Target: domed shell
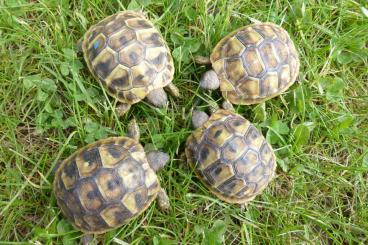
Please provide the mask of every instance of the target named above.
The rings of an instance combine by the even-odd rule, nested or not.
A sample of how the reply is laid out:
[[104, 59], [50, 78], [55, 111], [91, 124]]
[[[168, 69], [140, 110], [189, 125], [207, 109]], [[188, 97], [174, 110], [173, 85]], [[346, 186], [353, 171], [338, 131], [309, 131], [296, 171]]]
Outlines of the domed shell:
[[62, 162], [55, 175], [54, 186], [54, 190], [58, 205], [65, 216], [76, 228], [86, 233], [102, 233], [120, 226], [138, 215], [148, 208], [152, 201], [155, 199], [160, 187], [156, 174], [150, 167], [147, 161], [143, 147], [133, 139], [125, 137], [113, 137], [98, 141], [80, 149]]
[[287, 90], [295, 81], [299, 71], [300, 62], [293, 42], [286, 31], [281, 27], [271, 23], [264, 23], [260, 24], [255, 24], [243, 27], [229, 34], [216, 45], [210, 57], [213, 68], [220, 80], [220, 88], [224, 97], [232, 103], [245, 105], [259, 103], [276, 96]]
[[244, 204], [250, 201], [266, 187], [273, 177], [275, 173], [276, 163], [272, 147], [268, 144], [262, 135], [251, 123], [241, 116], [232, 112], [225, 110], [218, 110], [209, 119], [206, 123], [197, 129], [188, 139], [186, 145], [186, 154], [188, 162], [195, 170], [196, 174], [203, 182], [217, 197], [226, 202]]
[[110, 95], [124, 103], [133, 104], [138, 102], [147, 96], [149, 92], [155, 89], [162, 88], [169, 84], [173, 80], [174, 70], [173, 60], [170, 51], [161, 35], [151, 22], [144, 17], [143, 14], [132, 11], [123, 11], [106, 18], [90, 28], [85, 34], [82, 45], [85, 60], [89, 69], [93, 74], [102, 84]]

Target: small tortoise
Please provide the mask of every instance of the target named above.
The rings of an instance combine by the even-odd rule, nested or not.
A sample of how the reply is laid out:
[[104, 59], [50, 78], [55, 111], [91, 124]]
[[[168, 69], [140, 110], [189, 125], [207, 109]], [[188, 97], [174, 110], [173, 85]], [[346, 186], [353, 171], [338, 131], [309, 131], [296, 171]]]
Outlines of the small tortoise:
[[299, 71], [300, 64], [297, 52], [294, 45], [287, 32], [280, 26], [270, 23], [263, 23], [242, 27], [229, 34], [217, 44], [211, 54], [210, 59], [202, 57], [198, 57], [197, 62], [201, 64], [211, 63], [213, 70], [207, 71], [201, 78], [200, 85], [202, 88], [214, 90], [220, 87], [223, 97], [231, 103], [246, 105], [260, 103], [276, 96], [287, 90], [295, 81]]
[[229, 203], [246, 204], [257, 196], [268, 184], [274, 176], [276, 167], [275, 156], [272, 148], [266, 141], [262, 135], [251, 123], [241, 116], [229, 110], [220, 109], [215, 112], [209, 117], [206, 113], [199, 111], [194, 111], [192, 119], [194, 127], [198, 127], [191, 136], [187, 139], [186, 146], [186, 155], [188, 163], [194, 168], [198, 177], [212, 193], [222, 200]]
[[136, 103], [147, 97], [148, 101], [154, 105], [160, 107], [166, 105], [167, 100], [167, 96], [163, 88], [165, 87], [175, 96], [179, 96], [178, 90], [172, 83], [174, 72], [174, 66], [172, 57], [169, 48], [159, 32], [150, 21], [146, 19], [142, 13], [131, 11], [123, 11], [108, 17], [91, 27], [80, 41], [78, 45], [83, 52], [85, 60], [89, 69], [92, 73], [101, 83], [106, 89], [108, 93], [122, 103], [118, 109], [120, 116], [129, 109], [131, 105]]
[[159, 207], [164, 210], [169, 208], [169, 202], [166, 193], [161, 187], [155, 172], [164, 167], [169, 158], [167, 154], [157, 151], [153, 151], [146, 154], [142, 146], [138, 141], [140, 131], [134, 122], [130, 124], [129, 137], [110, 137], [85, 146], [60, 163], [56, 170], [54, 184], [54, 192], [59, 206], [62, 212], [73, 225], [77, 229], [82, 231], [86, 234], [99, 234], [123, 225], [143, 212], [149, 207], [153, 200], [157, 198]]

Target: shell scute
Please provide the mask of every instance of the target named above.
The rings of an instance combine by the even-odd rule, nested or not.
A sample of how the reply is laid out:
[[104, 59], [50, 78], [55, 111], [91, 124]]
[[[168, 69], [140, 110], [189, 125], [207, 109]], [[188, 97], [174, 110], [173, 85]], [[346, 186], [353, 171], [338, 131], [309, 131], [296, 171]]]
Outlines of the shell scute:
[[104, 48], [98, 55], [95, 59], [93, 63], [94, 70], [96, 73], [98, 77], [105, 80], [111, 72], [117, 65], [118, 67], [118, 62], [115, 55], [114, 56], [114, 51], [111, 50], [107, 48]]
[[101, 211], [101, 216], [104, 220], [109, 226], [110, 227], [116, 227], [123, 223], [126, 219], [126, 217], [132, 217], [133, 215], [125, 206], [121, 205], [113, 205], [109, 207], [108, 207]]
[[127, 46], [131, 43], [136, 39], [136, 33], [132, 30], [128, 28], [122, 28], [122, 30], [121, 30], [110, 37], [109, 40], [108, 44], [114, 51], [118, 52], [123, 48]]
[[211, 144], [207, 143], [203, 143], [205, 144], [201, 145], [198, 151], [198, 156], [196, 164], [198, 164], [198, 167], [202, 169], [204, 169], [215, 162], [220, 156], [220, 152], [214, 147]]
[[127, 67], [132, 67], [139, 64], [140, 62], [144, 60], [145, 54], [145, 47], [141, 44], [139, 42], [135, 42], [128, 45], [130, 46], [125, 47], [119, 51], [119, 59], [121, 63], [122, 64]]
[[73, 159], [67, 164], [66, 165], [63, 170], [60, 174], [60, 181], [58, 182], [62, 182], [65, 189], [69, 189], [73, 188], [80, 175], [77, 167], [75, 159]]
[[222, 157], [223, 161], [228, 162], [232, 162], [239, 158], [243, 153], [243, 149], [247, 148], [246, 147], [246, 145], [242, 137], [240, 136], [233, 136], [232, 139], [227, 142], [222, 148]]
[[88, 211], [92, 212], [96, 212], [103, 206], [104, 202], [104, 200], [96, 184], [93, 179], [84, 179], [80, 184], [76, 190], [78, 196], [83, 207]]
[[103, 50], [106, 48], [106, 38], [103, 34], [99, 34], [94, 40], [92, 40], [90, 45], [87, 51], [87, 52], [89, 59], [94, 60], [101, 52]]
[[112, 169], [103, 169], [103, 170], [99, 172], [96, 176], [96, 182], [100, 192], [104, 199], [113, 201], [116, 200], [121, 200], [126, 191], [126, 189], [120, 176]]
[[213, 126], [208, 129], [207, 139], [217, 145], [220, 146], [224, 145], [226, 141], [227, 141], [232, 137], [232, 133], [227, 129], [225, 124], [218, 124]]
[[245, 46], [257, 46], [263, 41], [263, 37], [257, 32], [252, 29], [253, 28], [249, 28], [242, 31], [240, 31], [235, 35], [238, 40]]
[[140, 41], [149, 47], [162, 47], [166, 44], [163, 43], [165, 43], [159, 34], [148, 30], [142, 30], [138, 32], [137, 31], [138, 40]]
[[247, 73], [245, 69], [244, 68], [243, 63], [241, 58], [236, 58], [234, 59], [229, 59], [225, 61], [225, 69], [227, 77], [227, 79], [231, 81], [234, 84], [246, 76], [247, 76]]
[[75, 160], [79, 173], [82, 178], [84, 177], [88, 177], [94, 174], [101, 165], [102, 167], [102, 163], [99, 152], [99, 149], [95, 148], [93, 148], [83, 152], [79, 155], [77, 155]]

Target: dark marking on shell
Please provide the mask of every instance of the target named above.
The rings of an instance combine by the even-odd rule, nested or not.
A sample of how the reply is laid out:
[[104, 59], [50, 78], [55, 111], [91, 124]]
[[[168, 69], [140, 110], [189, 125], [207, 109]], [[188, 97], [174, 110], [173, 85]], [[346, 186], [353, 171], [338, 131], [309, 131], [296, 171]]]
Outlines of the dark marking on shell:
[[96, 198], [98, 195], [96, 192], [96, 190], [95, 190], [88, 192], [87, 197], [92, 200]]
[[100, 217], [100, 215], [93, 214], [91, 215], [85, 215], [83, 218], [87, 225], [87, 227], [85, 227], [86, 230], [91, 231], [96, 231], [103, 230], [109, 228], [108, 224]]
[[132, 63], [137, 64], [139, 61], [140, 55], [139, 55], [135, 52], [131, 52], [129, 55], [129, 57], [132, 62]]
[[214, 172], [215, 175], [219, 175], [222, 171], [222, 168], [217, 168]]
[[123, 138], [119, 139], [117, 143], [122, 146], [126, 145], [126, 144], [128, 140], [127, 138]]
[[149, 22], [145, 20], [141, 19], [141, 20], [134, 21], [130, 21], [129, 24], [130, 27], [140, 29], [145, 29], [152, 28], [151, 24], [149, 24]]
[[232, 141], [231, 140], [228, 144], [229, 148], [230, 151], [234, 153], [237, 151], [237, 147], [239, 147]]
[[122, 184], [120, 180], [121, 179], [115, 178], [114, 180], [108, 181], [108, 189], [110, 190], [114, 190], [114, 189]]
[[241, 125], [243, 123], [239, 120], [234, 120], [234, 121], [233, 125], [237, 127]]
[[145, 75], [146, 76], [147, 76], [151, 78], [151, 77], [156, 75], [157, 74], [155, 70], [154, 72], [154, 69], [150, 68], [146, 70]]
[[200, 152], [200, 159], [201, 161], [205, 161], [207, 158], [209, 154], [209, 152], [208, 148], [205, 148], [204, 146]]
[[218, 190], [226, 196], [228, 196], [233, 193], [234, 190], [233, 190], [236, 185], [236, 181], [239, 181], [234, 177], [231, 178], [227, 180], [217, 188]]
[[139, 74], [139, 75], [135, 77], [132, 84], [133, 84], [133, 87], [143, 87], [148, 85], [144, 82], [145, 76], [143, 74]]
[[126, 97], [129, 101], [133, 101], [138, 97], [132, 92], [128, 92], [128, 95], [127, 93]]
[[133, 214], [127, 209], [128, 208], [122, 207], [123, 209], [119, 211], [114, 212], [114, 217], [117, 223], [124, 223], [126, 219], [131, 218]]
[[109, 54], [110, 57], [104, 62], [100, 62], [95, 65], [94, 68], [96, 73], [103, 79], [105, 79], [118, 64], [115, 60], [114, 56], [111, 54]]
[[108, 150], [110, 154], [110, 155], [117, 159], [121, 157], [122, 153], [118, 146], [110, 146], [109, 148], [108, 146]]
[[100, 155], [99, 152], [98, 148], [95, 148], [82, 152], [82, 156], [84, 160], [90, 164], [96, 162], [101, 163]]
[[108, 86], [107, 88], [110, 93], [112, 94], [116, 94], [117, 92], [117, 90], [115, 86]]
[[122, 76], [114, 79], [114, 80], [111, 81], [111, 85], [115, 87], [121, 88], [122, 89], [126, 89], [130, 88], [130, 82], [129, 75], [128, 73], [124, 73], [126, 74]]
[[217, 138], [222, 134], [222, 130], [217, 130], [214, 135], [215, 138]]
[[251, 140], [252, 141], [258, 138], [259, 136], [259, 134], [256, 128], [252, 125], [250, 125], [246, 134], [245, 135], [245, 141], [247, 144], [251, 144]]
[[75, 159], [73, 159], [73, 161], [72, 159], [68, 165], [67, 163], [63, 169], [63, 171], [67, 177], [72, 178], [73, 178], [79, 175], [78, 172], [78, 168], [77, 170]]
[[107, 36], [109, 36], [114, 33], [117, 32], [125, 26], [125, 23], [124, 22], [114, 21], [114, 22], [108, 25], [109, 26], [104, 26], [103, 30], [102, 28], [104, 34]]
[[135, 198], [135, 202], [138, 208], [142, 208], [144, 205], [144, 199], [140, 193], [136, 193], [134, 197]]
[[164, 53], [160, 53], [158, 56], [151, 60], [149, 61], [154, 65], [162, 65], [163, 62], [165, 58], [165, 54]]

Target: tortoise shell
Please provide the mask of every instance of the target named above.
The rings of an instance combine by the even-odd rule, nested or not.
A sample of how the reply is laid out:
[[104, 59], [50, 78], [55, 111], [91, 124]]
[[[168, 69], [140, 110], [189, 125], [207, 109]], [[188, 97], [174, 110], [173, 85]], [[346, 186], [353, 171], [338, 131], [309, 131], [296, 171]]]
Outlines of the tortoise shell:
[[145, 98], [148, 93], [155, 89], [162, 88], [169, 84], [173, 79], [174, 69], [173, 61], [170, 51], [160, 33], [151, 22], [146, 19], [143, 14], [131, 11], [123, 11], [106, 18], [90, 28], [85, 34], [82, 45], [85, 60], [89, 69], [98, 79], [107, 90], [110, 95], [123, 103], [134, 104]]
[[235, 203], [244, 204], [251, 200], [264, 189], [274, 176], [276, 166], [275, 157], [272, 147], [268, 144], [262, 135], [251, 123], [241, 116], [228, 110], [217, 110], [201, 127], [197, 128], [194, 132], [188, 139], [186, 145], [186, 154], [188, 162], [195, 170], [197, 175], [209, 189], [213, 193], [222, 200], [231, 203]]
[[243, 104], [245, 105], [259, 103], [276, 96], [288, 89], [295, 81], [299, 71], [300, 62], [293, 42], [286, 31], [281, 27], [271, 23], [263, 23], [261, 24], [255, 24], [243, 27], [229, 34], [216, 45], [210, 57], [212, 66], [220, 81], [220, 88], [224, 97], [234, 104]]
[[143, 147], [133, 139], [126, 137], [113, 137], [104, 139], [83, 147], [61, 163], [60, 167], [56, 171], [54, 183], [54, 190], [57, 202], [63, 213], [74, 226], [76, 228], [86, 233], [93, 233], [98, 234], [118, 227], [127, 222], [141, 213], [148, 208], [151, 203], [156, 197], [160, 187], [156, 174], [150, 167], [147, 161]]

